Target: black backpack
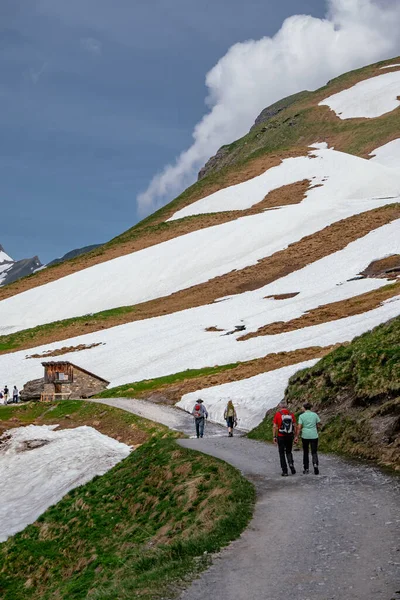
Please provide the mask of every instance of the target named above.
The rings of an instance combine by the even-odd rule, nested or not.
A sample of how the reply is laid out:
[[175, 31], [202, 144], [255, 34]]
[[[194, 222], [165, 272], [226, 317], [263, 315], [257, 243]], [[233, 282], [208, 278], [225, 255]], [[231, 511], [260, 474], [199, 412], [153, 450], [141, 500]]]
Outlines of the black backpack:
[[293, 419], [291, 414], [285, 414], [281, 412], [280, 412], [282, 420], [281, 423], [279, 430], [279, 433], [284, 434], [293, 434]]

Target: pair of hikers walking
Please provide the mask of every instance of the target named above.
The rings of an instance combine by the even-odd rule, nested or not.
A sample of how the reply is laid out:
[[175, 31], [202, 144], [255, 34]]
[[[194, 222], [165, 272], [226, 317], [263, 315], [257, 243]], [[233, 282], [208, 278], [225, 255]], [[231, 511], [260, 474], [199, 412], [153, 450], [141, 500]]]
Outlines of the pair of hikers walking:
[[296, 473], [292, 451], [293, 447], [293, 443], [297, 443], [299, 435], [302, 439], [303, 453], [303, 474], [309, 474], [309, 451], [311, 447], [312, 461], [315, 475], [319, 475], [318, 444], [318, 430], [320, 419], [317, 413], [311, 411], [312, 405], [306, 402], [303, 406], [304, 411], [300, 416], [297, 424], [294, 413], [290, 412], [287, 406], [282, 403], [273, 420], [273, 433], [274, 443], [278, 445], [282, 476], [288, 476], [288, 467], [293, 475]]
[[[192, 415], [194, 416], [196, 435], [197, 438], [203, 438], [204, 434], [205, 421], [208, 417], [208, 413], [206, 408], [203, 403], [203, 399], [198, 399], [192, 411]], [[225, 409], [224, 414], [224, 418], [226, 422], [228, 430], [228, 436], [233, 438], [233, 429], [237, 424], [237, 414], [232, 401], [229, 400]]]

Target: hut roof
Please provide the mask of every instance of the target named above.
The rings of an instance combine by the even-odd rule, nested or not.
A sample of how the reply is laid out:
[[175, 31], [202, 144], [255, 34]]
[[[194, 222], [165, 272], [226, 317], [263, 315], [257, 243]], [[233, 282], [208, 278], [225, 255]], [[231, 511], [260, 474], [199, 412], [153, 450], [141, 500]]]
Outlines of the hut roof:
[[99, 376], [69, 361], [49, 361], [45, 362], [42, 362], [42, 366], [46, 367], [47, 366], [62, 366], [69, 365], [105, 383], [108, 385], [110, 382]]

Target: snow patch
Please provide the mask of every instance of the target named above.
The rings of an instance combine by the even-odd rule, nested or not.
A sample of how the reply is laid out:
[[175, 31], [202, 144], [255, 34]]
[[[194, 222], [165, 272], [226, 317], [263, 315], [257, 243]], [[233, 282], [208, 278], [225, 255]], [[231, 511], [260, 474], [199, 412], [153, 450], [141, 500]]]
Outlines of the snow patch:
[[0, 543], [34, 522], [50, 506], [55, 504], [71, 490], [90, 481], [94, 476], [103, 474], [131, 453], [129, 447], [87, 426], [55, 431], [55, 426], [40, 426], [31, 425], [6, 431], [0, 438]]
[[356, 84], [350, 88], [335, 94], [320, 102], [319, 105], [328, 105], [341, 119], [358, 118], [375, 118], [392, 111], [400, 105], [400, 101], [397, 99], [400, 94], [400, 71], [395, 71], [364, 80]]
[[371, 161], [326, 147], [326, 143], [314, 144], [314, 149], [306, 156], [284, 159], [280, 165], [270, 168], [262, 174], [242, 183], [222, 189], [176, 212], [168, 221], [195, 215], [236, 210], [245, 210], [262, 201], [268, 193], [281, 187], [307, 179], [311, 181], [313, 186], [320, 186], [308, 190], [301, 204], [293, 206], [286, 206], [285, 210], [275, 211], [267, 216], [268, 221], [267, 230], [268, 234], [273, 232], [274, 220], [286, 219], [288, 224], [292, 218], [298, 219], [298, 214], [315, 214], [327, 207], [331, 210], [338, 210], [338, 202], [351, 206], [355, 209], [355, 201], [362, 199], [366, 200], [384, 196], [398, 196], [400, 192], [400, 177], [398, 172], [390, 170], [379, 164], [374, 164], [371, 171]]
[[381, 67], [380, 68], [381, 70], [384, 69], [398, 67], [400, 67], [400, 63], [395, 63], [397, 64], [392, 64]]
[[393, 169], [397, 169], [400, 177], [400, 137], [372, 151], [370, 154], [372, 157], [369, 162], [379, 163], [385, 166]]
[[285, 367], [272, 371], [260, 374], [250, 378], [203, 389], [184, 395], [177, 405], [190, 413], [197, 399], [202, 398], [209, 413], [210, 420], [218, 423], [225, 424], [224, 411], [229, 400], [233, 401], [238, 417], [238, 427], [245, 430], [249, 430], [257, 426], [264, 418], [266, 411], [276, 406], [282, 399], [290, 377], [299, 370], [312, 366], [319, 360], [310, 360]]

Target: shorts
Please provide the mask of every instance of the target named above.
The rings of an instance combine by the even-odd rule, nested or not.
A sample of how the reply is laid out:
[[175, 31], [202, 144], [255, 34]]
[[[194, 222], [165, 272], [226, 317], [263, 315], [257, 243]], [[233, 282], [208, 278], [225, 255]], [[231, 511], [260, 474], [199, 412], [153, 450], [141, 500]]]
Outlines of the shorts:
[[232, 416], [228, 416], [226, 420], [227, 424], [228, 427], [232, 428], [234, 425], [234, 417]]

